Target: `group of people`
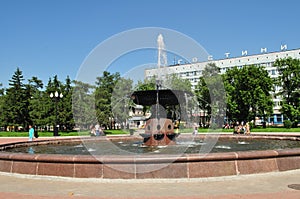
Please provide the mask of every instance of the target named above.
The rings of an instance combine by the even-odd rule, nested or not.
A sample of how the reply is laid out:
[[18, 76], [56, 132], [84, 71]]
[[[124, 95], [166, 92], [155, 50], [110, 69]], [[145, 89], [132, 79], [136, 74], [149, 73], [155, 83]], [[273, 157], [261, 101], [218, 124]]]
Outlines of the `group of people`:
[[232, 133], [237, 134], [245, 134], [249, 135], [250, 133], [250, 125], [248, 121], [245, 125], [242, 123], [236, 122], [235, 126], [234, 127], [234, 132]]
[[95, 124], [97, 125], [93, 125], [90, 127], [91, 131], [91, 136], [104, 136], [105, 134], [103, 130], [100, 126], [99, 124]]

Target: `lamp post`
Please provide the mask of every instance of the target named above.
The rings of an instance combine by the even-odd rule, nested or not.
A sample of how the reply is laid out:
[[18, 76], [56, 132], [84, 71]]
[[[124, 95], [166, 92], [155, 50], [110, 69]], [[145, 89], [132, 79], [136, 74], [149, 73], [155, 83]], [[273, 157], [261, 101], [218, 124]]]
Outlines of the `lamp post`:
[[57, 116], [58, 100], [62, 98], [63, 98], [63, 94], [58, 92], [59, 91], [55, 91], [53, 95], [52, 91], [50, 94], [50, 98], [55, 100], [55, 122], [53, 136], [58, 136], [58, 128], [57, 124], [58, 125], [57, 123], [58, 119], [57, 121]]

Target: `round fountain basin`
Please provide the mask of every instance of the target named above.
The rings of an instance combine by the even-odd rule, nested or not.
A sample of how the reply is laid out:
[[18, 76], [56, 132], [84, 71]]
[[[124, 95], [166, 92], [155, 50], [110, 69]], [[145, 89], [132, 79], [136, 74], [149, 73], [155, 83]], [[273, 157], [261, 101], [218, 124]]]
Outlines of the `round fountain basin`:
[[[52, 140], [31, 142], [23, 142], [1, 145], [0, 162], [0, 171], [5, 172], [38, 175], [63, 176], [68, 177], [95, 178], [112, 178], [133, 179], [156, 178], [194, 178], [209, 177], [272, 172], [291, 170], [300, 168], [300, 137], [274, 136], [246, 136], [218, 135], [218, 141], [215, 145], [211, 153], [205, 154], [197, 153], [197, 143], [200, 147], [205, 135], [200, 135], [191, 143], [185, 143], [186, 136], [179, 136], [176, 145], [154, 148], [148, 148], [140, 145], [142, 140], [137, 137], [121, 137], [99, 138], [95, 140], [75, 138], [69, 139]], [[133, 151], [121, 149], [125, 154], [104, 152], [98, 154], [91, 151], [87, 148], [85, 153], [79, 155], [78, 150], [82, 152], [85, 147], [81, 148], [82, 143], [88, 143], [88, 148], [92, 142], [98, 143], [112, 142], [119, 148], [131, 145]], [[177, 154], [175, 149], [183, 145], [188, 153]], [[258, 143], [254, 148], [248, 147], [254, 145], [251, 143]], [[50, 149], [46, 154], [44, 149]], [[63, 155], [61, 149], [67, 152]], [[256, 146], [263, 146], [260, 150]], [[265, 147], [269, 144], [272, 148]], [[76, 151], [70, 151], [72, 147]]]

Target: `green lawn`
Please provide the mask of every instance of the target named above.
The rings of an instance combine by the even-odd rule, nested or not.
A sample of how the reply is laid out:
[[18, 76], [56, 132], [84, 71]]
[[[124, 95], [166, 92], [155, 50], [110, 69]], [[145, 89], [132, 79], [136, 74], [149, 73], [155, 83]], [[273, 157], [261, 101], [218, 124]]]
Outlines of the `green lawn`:
[[[292, 128], [288, 129], [283, 127], [270, 127], [266, 128], [258, 127], [257, 128], [253, 128], [249, 130], [252, 132], [300, 132], [300, 128]], [[214, 130], [205, 128], [199, 128], [198, 131], [200, 133], [204, 133], [211, 132]], [[182, 133], [189, 133], [193, 132], [193, 129], [183, 129], [178, 132]], [[233, 134], [233, 129], [222, 129], [222, 132], [232, 132]]]
[[[28, 136], [28, 132], [2, 132], [4, 131], [0, 132], [0, 137], [26, 137]], [[78, 135], [82, 136], [86, 135], [90, 135], [90, 132], [88, 131], [82, 131], [80, 132], [59, 132], [59, 135], [62, 136], [78, 136]], [[124, 134], [129, 134], [129, 132], [128, 131], [116, 130], [105, 130], [106, 135]], [[53, 136], [53, 132], [43, 132], [39, 131], [38, 133], [39, 137], [51, 137]]]
[[[255, 128], [251, 129], [251, 132], [300, 132], [300, 128], [295, 128], [287, 129], [283, 127], [269, 127], [267, 128]], [[0, 137], [26, 137], [28, 136], [28, 132], [0, 132]], [[82, 131], [80, 132], [59, 132], [60, 137], [61, 136], [76, 136], [81, 135], [81, 136], [85, 135], [89, 135], [89, 131]], [[114, 135], [129, 134], [129, 131], [123, 130], [105, 130], [106, 135]], [[38, 132], [40, 138], [41, 137], [51, 137], [53, 136], [53, 132]], [[190, 128], [188, 129], [181, 129], [180, 128], [179, 133], [192, 133], [194, 129]], [[211, 132], [211, 129], [199, 128], [198, 131], [200, 133], [204, 133]], [[222, 132], [233, 132], [233, 129], [222, 129]]]

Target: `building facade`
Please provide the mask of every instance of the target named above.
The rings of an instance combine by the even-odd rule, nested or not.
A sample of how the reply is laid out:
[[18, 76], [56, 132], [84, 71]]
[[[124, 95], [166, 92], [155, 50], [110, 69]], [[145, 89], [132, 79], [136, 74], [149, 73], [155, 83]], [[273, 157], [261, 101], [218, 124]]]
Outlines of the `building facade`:
[[[158, 75], [158, 73], [165, 75], [176, 74], [177, 76], [190, 81], [193, 89], [194, 89], [198, 83], [204, 69], [206, 65], [210, 63], [214, 63], [220, 70], [221, 74], [234, 67], [238, 67], [240, 68], [247, 65], [251, 65], [264, 66], [268, 73], [270, 77], [274, 78], [278, 77], [278, 72], [276, 67], [274, 67], [274, 63], [277, 59], [281, 59], [290, 57], [294, 59], [300, 59], [300, 49], [287, 50], [286, 45], [281, 47], [281, 51], [277, 52], [273, 52], [267, 53], [265, 48], [261, 48], [261, 54], [248, 55], [247, 51], [242, 51], [242, 56], [230, 58], [229, 53], [225, 53], [226, 57], [225, 59], [213, 60], [211, 56], [208, 57], [208, 61], [192, 63], [184, 64], [179, 64], [162, 68], [163, 72], [158, 70], [157, 68], [149, 69], [145, 69], [145, 79], [151, 78]], [[276, 124], [283, 124], [283, 116], [280, 112], [280, 105], [281, 97], [274, 97], [273, 100], [274, 101], [273, 116], [270, 117], [268, 122]], [[275, 93], [279, 91], [280, 87], [275, 87]]]

